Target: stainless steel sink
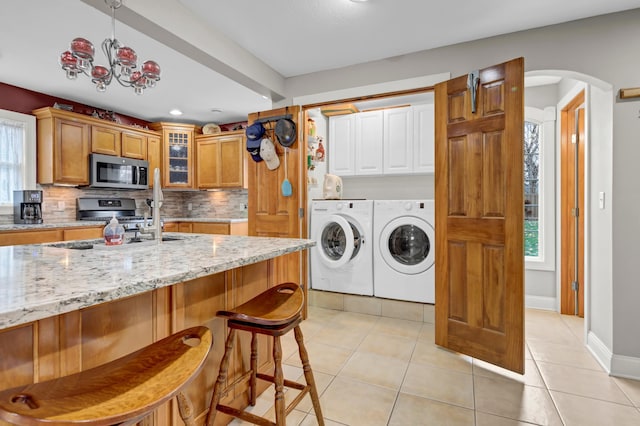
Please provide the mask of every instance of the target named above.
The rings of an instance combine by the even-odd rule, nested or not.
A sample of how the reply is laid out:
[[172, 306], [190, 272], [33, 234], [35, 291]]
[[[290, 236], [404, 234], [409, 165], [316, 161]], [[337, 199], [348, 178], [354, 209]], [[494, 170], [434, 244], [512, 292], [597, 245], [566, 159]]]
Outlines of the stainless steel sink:
[[[148, 239], [142, 239], [138, 238], [136, 239], [132, 239], [121, 245], [107, 246], [103, 240], [93, 240], [81, 241], [61, 242], [46, 245], [49, 247], [62, 248], [75, 250], [102, 249], [115, 249], [129, 247], [151, 246], [157, 244], [156, 240]], [[163, 236], [162, 241], [163, 242], [179, 241], [184, 239], [177, 237]]]

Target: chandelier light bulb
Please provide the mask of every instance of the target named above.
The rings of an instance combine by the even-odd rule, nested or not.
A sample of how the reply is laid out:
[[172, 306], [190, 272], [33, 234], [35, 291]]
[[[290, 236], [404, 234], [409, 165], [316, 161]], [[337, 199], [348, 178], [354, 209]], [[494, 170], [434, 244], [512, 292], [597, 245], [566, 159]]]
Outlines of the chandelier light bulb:
[[106, 5], [111, 9], [113, 33], [112, 38], [105, 39], [102, 43], [102, 49], [108, 61], [108, 66], [93, 66], [95, 51], [93, 44], [89, 40], [79, 37], [72, 40], [69, 50], [62, 53], [60, 57], [60, 64], [68, 79], [75, 79], [80, 72], [89, 76], [99, 92], [104, 92], [113, 79], [125, 87], [132, 87], [137, 95], [141, 95], [145, 88], [153, 88], [160, 79], [160, 67], [155, 61], [149, 60], [143, 63], [141, 71], [137, 71], [137, 54], [132, 48], [121, 45], [115, 37], [115, 10], [122, 5], [122, 0], [105, 0]]

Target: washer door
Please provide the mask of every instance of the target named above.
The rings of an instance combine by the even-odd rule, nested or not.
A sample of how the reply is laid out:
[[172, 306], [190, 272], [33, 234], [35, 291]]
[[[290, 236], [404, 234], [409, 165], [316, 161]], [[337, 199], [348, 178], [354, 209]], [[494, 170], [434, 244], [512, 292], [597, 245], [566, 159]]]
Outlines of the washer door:
[[341, 216], [337, 215], [330, 215], [318, 229], [318, 232], [314, 239], [319, 242], [317, 246], [319, 257], [324, 264], [331, 268], [339, 268], [346, 264], [357, 255], [363, 242], [363, 238], [357, 227]]
[[398, 272], [406, 274], [420, 274], [433, 266], [435, 258], [435, 233], [433, 228], [428, 222], [416, 217], [407, 216], [394, 219], [385, 226], [381, 232], [379, 249], [382, 257], [391, 268]]

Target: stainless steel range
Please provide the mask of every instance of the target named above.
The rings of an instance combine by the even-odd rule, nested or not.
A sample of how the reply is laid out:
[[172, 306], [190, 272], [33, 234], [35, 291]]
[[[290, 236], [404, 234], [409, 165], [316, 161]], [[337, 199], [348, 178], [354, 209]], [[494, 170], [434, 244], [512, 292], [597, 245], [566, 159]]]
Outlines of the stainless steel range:
[[147, 217], [145, 223], [145, 216], [136, 216], [136, 204], [134, 199], [130, 198], [77, 198], [77, 220], [105, 221], [106, 225], [114, 215], [124, 227], [126, 232], [137, 232], [141, 228], [145, 226], [151, 226], [152, 222], [152, 217]]

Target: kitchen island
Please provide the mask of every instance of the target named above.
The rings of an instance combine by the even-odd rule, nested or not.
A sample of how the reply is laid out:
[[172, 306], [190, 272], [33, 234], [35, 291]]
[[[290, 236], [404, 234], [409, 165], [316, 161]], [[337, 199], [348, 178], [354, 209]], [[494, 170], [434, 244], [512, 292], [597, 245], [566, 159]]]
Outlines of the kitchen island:
[[[88, 250], [79, 247], [92, 241], [0, 247], [0, 389], [48, 379], [93, 367], [128, 353], [181, 329], [196, 325], [207, 325], [214, 334], [214, 346], [207, 361], [206, 370], [187, 389], [201, 421], [205, 413], [210, 392], [224, 348], [226, 323], [214, 315], [218, 310], [233, 308], [277, 283], [279, 272], [273, 260], [282, 256], [298, 256], [298, 252], [314, 245], [312, 240], [173, 233], [164, 233], [175, 240], [158, 243], [154, 241], [111, 247], [95, 244]], [[180, 424], [175, 408], [169, 403], [154, 415], [153, 424]], [[247, 341], [244, 336], [238, 340], [243, 350], [233, 361], [229, 381], [237, 378], [243, 365], [248, 361]], [[247, 405], [243, 384], [232, 394], [226, 396], [227, 402], [237, 406]], [[258, 343], [262, 370], [270, 367], [268, 340], [264, 339]]]

